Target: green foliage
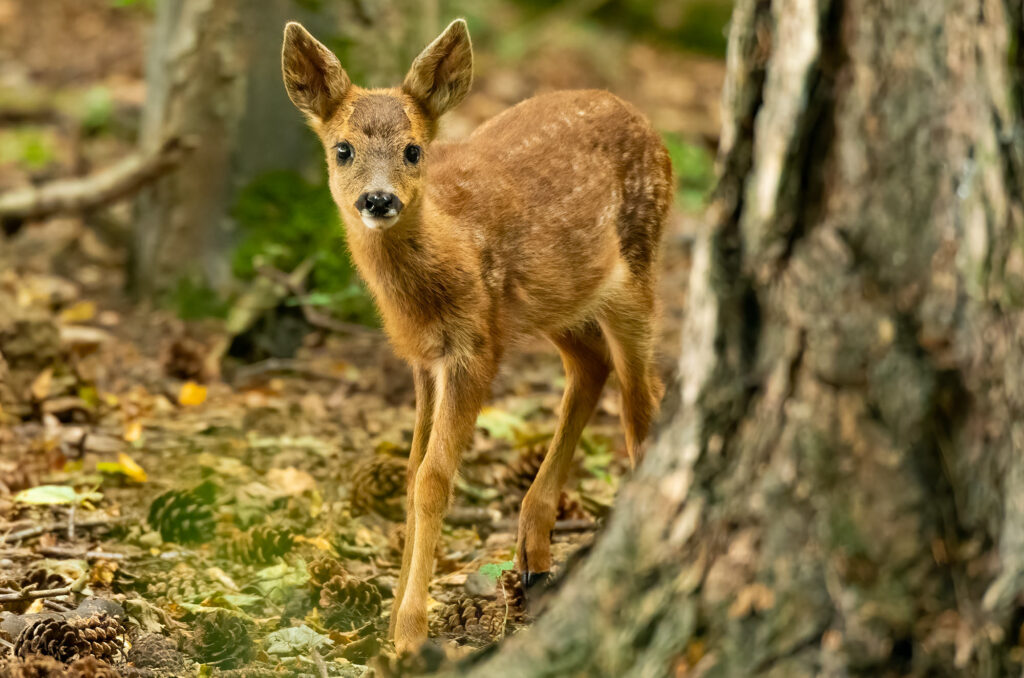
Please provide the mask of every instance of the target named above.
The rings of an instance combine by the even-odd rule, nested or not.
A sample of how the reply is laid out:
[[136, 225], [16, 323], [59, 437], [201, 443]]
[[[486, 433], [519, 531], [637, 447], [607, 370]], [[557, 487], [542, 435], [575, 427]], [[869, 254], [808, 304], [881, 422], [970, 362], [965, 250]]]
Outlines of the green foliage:
[[294, 172], [280, 171], [266, 174], [253, 181], [240, 194], [233, 213], [242, 236], [232, 260], [233, 273], [241, 280], [249, 280], [255, 277], [258, 267], [264, 264], [285, 272], [291, 272], [309, 258], [314, 261], [308, 282], [309, 295], [292, 302], [324, 306], [336, 315], [350, 321], [374, 325], [376, 316], [372, 302], [353, 268], [342, 237], [343, 229], [336, 207], [326, 186], [308, 183]]
[[497, 582], [503, 572], [514, 569], [514, 561], [510, 560], [500, 563], [490, 563], [480, 566], [479, 573], [493, 582]]
[[112, 7], [119, 8], [140, 8], [149, 11], [155, 10], [156, 0], [109, 0]]
[[29, 170], [42, 170], [56, 160], [55, 140], [53, 133], [45, 129], [31, 126], [21, 126], [8, 131], [0, 131], [0, 164], [15, 164], [20, 165]]
[[165, 305], [172, 310], [180, 317], [185, 320], [194, 320], [210, 317], [221, 318], [226, 317], [230, 304], [203, 282], [190, 277], [184, 277], [179, 279], [176, 285], [166, 296]]
[[[574, 23], [581, 24], [590, 19], [633, 36], [645, 37], [686, 49], [724, 57], [727, 45], [726, 30], [731, 14], [732, 0], [618, 0], [601, 2], [599, 8], [589, 14], [585, 13], [570, 17]], [[559, 9], [559, 3], [551, 3], [546, 0], [517, 0], [520, 4], [541, 12], [545, 12]]]
[[695, 211], [701, 208], [714, 184], [714, 160], [710, 153], [702, 147], [688, 142], [676, 134], [665, 134], [664, 141], [670, 156], [677, 183], [677, 204], [685, 210]]
[[84, 130], [89, 133], [97, 133], [109, 127], [114, 111], [113, 100], [109, 88], [98, 86], [91, 88], [84, 93], [82, 104], [81, 123]]

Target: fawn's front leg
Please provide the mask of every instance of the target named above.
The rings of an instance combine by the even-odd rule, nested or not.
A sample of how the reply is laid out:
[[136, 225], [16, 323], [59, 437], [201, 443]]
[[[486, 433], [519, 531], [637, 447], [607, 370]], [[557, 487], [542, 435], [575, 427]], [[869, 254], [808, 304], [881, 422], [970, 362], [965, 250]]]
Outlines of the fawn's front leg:
[[397, 613], [403, 599], [413, 553], [415, 529], [414, 490], [417, 473], [425, 454], [430, 435], [435, 404], [435, 376], [426, 368], [417, 364], [413, 369], [416, 404], [416, 419], [407, 471], [407, 489], [405, 543], [403, 549], [401, 572], [393, 604], [389, 628], [389, 635], [394, 638]]
[[412, 503], [407, 510], [414, 512], [413, 548], [408, 566], [404, 563], [401, 577], [406, 583], [394, 615], [394, 638], [396, 650], [400, 653], [415, 651], [427, 638], [427, 606], [428, 590], [434, 563], [434, 553], [461, 453], [471, 443], [475, 422], [494, 372], [493, 361], [472, 358], [457, 362], [453, 360], [442, 362], [437, 369], [433, 422], [424, 458], [417, 471], [412, 493]]

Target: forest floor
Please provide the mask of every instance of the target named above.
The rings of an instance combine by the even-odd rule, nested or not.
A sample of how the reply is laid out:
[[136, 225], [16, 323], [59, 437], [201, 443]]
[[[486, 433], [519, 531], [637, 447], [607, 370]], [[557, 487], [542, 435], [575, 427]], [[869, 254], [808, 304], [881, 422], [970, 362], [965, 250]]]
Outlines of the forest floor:
[[[367, 663], [386, 673], [394, 662], [384, 636], [400, 562], [405, 468], [414, 415], [411, 376], [375, 329], [342, 335], [311, 327], [295, 357], [223, 366], [213, 358], [228, 337], [223, 321], [184, 322], [168, 311], [135, 305], [123, 294], [130, 205], [122, 203], [91, 214], [16, 225], [0, 236], [0, 648], [0, 675], [110, 675], [90, 655], [114, 665], [121, 675], [364, 675]], [[41, 32], [0, 31], [0, 190], [90, 171], [130, 152], [145, 91], [142, 72], [146, 12], [101, 0], [54, 0], [45, 4], [51, 18], [41, 21], [43, 2], [0, 0], [0, 23], [38, 26]], [[485, 646], [529, 624], [530, 614], [511, 568], [518, 507], [554, 430], [564, 379], [556, 352], [539, 340], [510, 355], [479, 420], [476, 441], [464, 457], [431, 588], [431, 628], [450, 654]], [[551, 46], [512, 67], [492, 63], [479, 77], [473, 94], [446, 129], [457, 136], [511, 103], [541, 89], [598, 85], [621, 93], [650, 114], [660, 129], [709, 146], [714, 142], [722, 67], [716, 61], [643, 45], [624, 47], [614, 69], [603, 69], [586, 50]], [[562, 502], [553, 540], [558, 566], [596, 537], [628, 467], [618, 420], [617, 388], [610, 384], [586, 433]], [[661, 363], [667, 380], [673, 371], [696, 216], [679, 208], [665, 237]], [[55, 658], [29, 662], [12, 657], [35, 651]]]

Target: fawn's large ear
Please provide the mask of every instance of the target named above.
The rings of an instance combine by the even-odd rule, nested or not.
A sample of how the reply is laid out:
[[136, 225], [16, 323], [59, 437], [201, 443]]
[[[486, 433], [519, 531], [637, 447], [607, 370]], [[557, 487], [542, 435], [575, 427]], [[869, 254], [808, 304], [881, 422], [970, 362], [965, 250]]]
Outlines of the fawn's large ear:
[[289, 97], [296, 106], [315, 122], [324, 122], [331, 117], [352, 83], [336, 56], [326, 47], [318, 41], [299, 23], [290, 22], [285, 26], [282, 56], [282, 67], [285, 86]]
[[473, 69], [472, 47], [466, 21], [458, 18], [415, 59], [402, 85], [402, 89], [422, 104], [430, 116], [436, 119], [462, 101], [469, 91], [472, 83]]

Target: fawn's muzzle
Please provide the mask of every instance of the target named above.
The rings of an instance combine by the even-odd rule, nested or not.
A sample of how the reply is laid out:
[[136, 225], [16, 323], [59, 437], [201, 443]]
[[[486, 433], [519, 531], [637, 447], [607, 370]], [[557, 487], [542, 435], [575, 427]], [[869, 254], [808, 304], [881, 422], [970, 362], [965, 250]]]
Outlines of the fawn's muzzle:
[[397, 216], [403, 206], [402, 202], [397, 196], [392, 193], [384, 192], [363, 193], [355, 203], [355, 207], [359, 210], [362, 215], [374, 218], [387, 218]]

